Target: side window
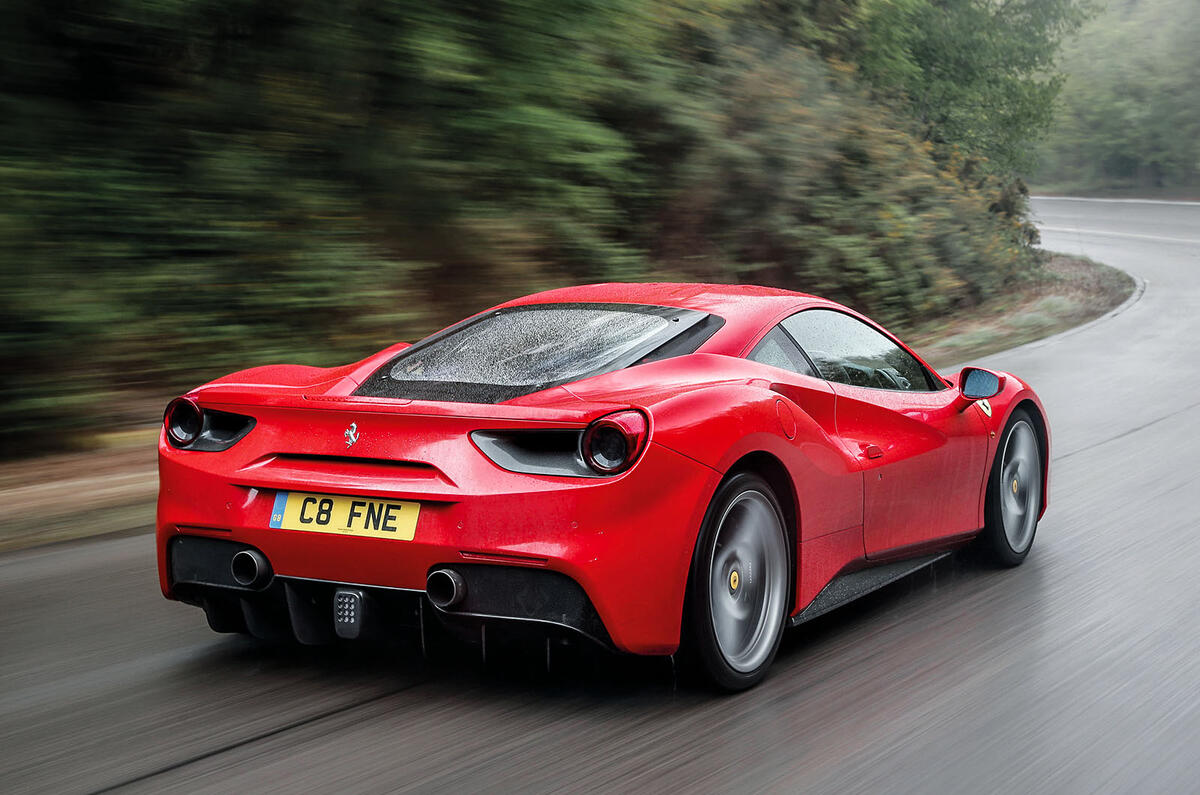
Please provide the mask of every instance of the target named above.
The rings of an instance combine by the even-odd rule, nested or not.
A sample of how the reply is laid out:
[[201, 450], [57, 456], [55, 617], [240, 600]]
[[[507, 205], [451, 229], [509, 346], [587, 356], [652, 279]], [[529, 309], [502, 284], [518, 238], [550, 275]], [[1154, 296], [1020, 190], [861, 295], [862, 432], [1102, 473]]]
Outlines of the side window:
[[792, 340], [780, 327], [776, 326], [757, 344], [746, 358], [750, 360], [813, 377], [819, 377]]
[[862, 387], [911, 391], [934, 391], [936, 387], [921, 364], [886, 336], [851, 316], [831, 310], [814, 309], [800, 312], [784, 320], [781, 325], [789, 332], [827, 380]]

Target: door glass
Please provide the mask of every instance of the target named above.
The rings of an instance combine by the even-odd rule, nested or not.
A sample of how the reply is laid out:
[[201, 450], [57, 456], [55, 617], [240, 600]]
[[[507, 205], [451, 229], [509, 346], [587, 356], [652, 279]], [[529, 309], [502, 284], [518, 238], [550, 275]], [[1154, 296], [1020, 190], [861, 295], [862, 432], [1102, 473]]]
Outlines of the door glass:
[[934, 391], [933, 383], [920, 363], [886, 336], [851, 316], [836, 311], [815, 309], [801, 312], [786, 319], [781, 324], [792, 336], [827, 380], [862, 387], [911, 391]]
[[750, 360], [812, 377], [819, 377], [792, 340], [780, 327], [776, 326], [759, 342], [747, 357]]

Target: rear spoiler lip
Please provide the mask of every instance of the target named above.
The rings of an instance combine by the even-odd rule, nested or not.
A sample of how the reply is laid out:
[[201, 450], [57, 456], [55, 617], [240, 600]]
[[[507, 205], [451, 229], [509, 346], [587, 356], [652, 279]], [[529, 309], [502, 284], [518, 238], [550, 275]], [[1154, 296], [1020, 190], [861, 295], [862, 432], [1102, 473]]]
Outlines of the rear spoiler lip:
[[582, 427], [597, 417], [614, 411], [639, 407], [626, 403], [586, 401], [557, 386], [552, 405], [490, 404], [414, 400], [377, 397], [303, 394], [296, 389], [261, 387], [253, 391], [215, 389], [207, 390], [202, 388], [189, 393], [205, 407], [214, 408], [228, 407], [239, 413], [253, 414], [256, 407], [266, 410], [335, 412], [365, 414], [388, 414], [399, 413], [412, 417], [419, 417], [507, 422], [536, 423], [552, 427]]

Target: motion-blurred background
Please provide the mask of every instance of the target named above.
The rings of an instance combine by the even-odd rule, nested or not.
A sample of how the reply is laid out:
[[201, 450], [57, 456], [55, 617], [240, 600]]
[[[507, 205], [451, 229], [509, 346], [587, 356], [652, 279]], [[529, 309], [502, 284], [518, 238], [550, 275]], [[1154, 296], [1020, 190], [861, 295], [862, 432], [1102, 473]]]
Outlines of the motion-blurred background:
[[[0, 0], [0, 792], [523, 792], [1191, 792], [1200, 780], [1200, 603], [1194, 457], [1200, 438], [1200, 205], [1045, 198], [1044, 193], [1200, 200], [1200, 0]], [[958, 555], [790, 634], [766, 684], [731, 700], [678, 687], [670, 664], [590, 655], [551, 677], [463, 660], [447, 669], [406, 650], [275, 648], [209, 632], [198, 612], [159, 597], [153, 541], [158, 423], [166, 400], [219, 374], [268, 362], [343, 364], [536, 288], [607, 279], [696, 279], [769, 283], [844, 300], [888, 324], [940, 368], [967, 360], [1019, 374], [1039, 390], [1054, 429], [1051, 506], [1026, 565], [1000, 573]], [[1120, 303], [1124, 311], [1053, 342], [987, 355], [1107, 313]]]
[[1061, 190], [1197, 191], [1200, 163], [1200, 4], [1186, 0], [941, 0], [410, 0], [329, 3], [300, 0], [6, 0], [0, 27], [0, 454], [6, 458], [92, 444], [99, 434], [153, 420], [167, 396], [224, 372], [274, 360], [326, 365], [357, 359], [395, 340], [415, 338], [496, 301], [559, 284], [602, 280], [695, 279], [773, 284], [842, 299], [902, 331], [1036, 280], [1041, 263], [1021, 177]]

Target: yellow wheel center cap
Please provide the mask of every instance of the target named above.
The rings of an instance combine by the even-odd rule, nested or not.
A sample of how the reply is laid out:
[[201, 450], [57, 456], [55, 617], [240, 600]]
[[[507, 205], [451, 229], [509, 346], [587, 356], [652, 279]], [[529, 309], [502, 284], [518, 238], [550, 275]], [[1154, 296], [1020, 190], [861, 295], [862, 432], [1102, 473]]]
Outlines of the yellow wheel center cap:
[[735, 591], [738, 589], [740, 582], [740, 577], [737, 570], [733, 570], [730, 574], [729, 583], [731, 591]]
[[1014, 478], [1012, 485], [1012, 490], [1014, 494], [1018, 494], [1018, 480]]

